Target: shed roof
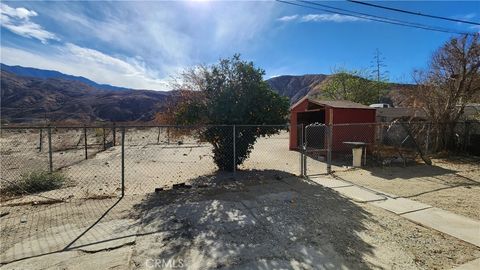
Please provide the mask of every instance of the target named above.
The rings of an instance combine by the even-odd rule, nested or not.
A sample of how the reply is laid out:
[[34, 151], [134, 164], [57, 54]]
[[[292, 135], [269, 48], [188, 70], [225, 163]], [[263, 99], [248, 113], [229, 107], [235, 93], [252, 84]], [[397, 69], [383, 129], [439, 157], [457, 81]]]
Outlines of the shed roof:
[[318, 105], [330, 107], [335, 108], [345, 108], [364, 109], [371, 109], [375, 110], [376, 109], [362, 104], [361, 104], [350, 101], [344, 100], [324, 100], [308, 97], [304, 97], [292, 106], [291, 108], [294, 108], [306, 99], [310, 102]]

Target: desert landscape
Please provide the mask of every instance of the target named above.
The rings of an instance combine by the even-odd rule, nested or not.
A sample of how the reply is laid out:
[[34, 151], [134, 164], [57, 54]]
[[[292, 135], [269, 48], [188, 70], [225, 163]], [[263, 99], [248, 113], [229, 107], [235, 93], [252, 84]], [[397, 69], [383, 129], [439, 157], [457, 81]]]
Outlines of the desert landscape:
[[[470, 261], [480, 255], [478, 247], [437, 231], [419, 225], [368, 203], [351, 201], [342, 194], [323, 186], [330, 179], [341, 179], [395, 198], [410, 198], [478, 220], [478, 167], [472, 162], [435, 161], [435, 166], [419, 165], [404, 168], [398, 166], [356, 169], [346, 166], [332, 166], [333, 176], [326, 175], [326, 165], [323, 158], [307, 160], [308, 173], [315, 177], [308, 180], [298, 178], [300, 171], [300, 153], [288, 150], [289, 133], [284, 131], [272, 136], [258, 139], [250, 155], [235, 173], [219, 173], [212, 158], [211, 145], [200, 141], [197, 137], [156, 127], [127, 128], [125, 134], [125, 197], [121, 197], [121, 134], [116, 132], [116, 145], [103, 150], [103, 136], [95, 136], [94, 130], [88, 133], [88, 159], [85, 159], [81, 129], [57, 130], [52, 136], [54, 169], [66, 176], [67, 181], [61, 188], [37, 193], [3, 198], [0, 223], [2, 230], [1, 260], [7, 269], [39, 264], [63, 266], [67, 259], [56, 254], [62, 249], [75, 264], [89, 260], [110, 267], [119, 264], [148, 269], [148, 258], [171, 259], [172, 250], [185, 263], [194, 268], [248, 268], [252, 266], [308, 268], [325, 259], [335, 268], [382, 268], [399, 267], [403, 269], [432, 268], [447, 269]], [[45, 143], [39, 152], [39, 130], [23, 132], [2, 130], [2, 171], [14, 181], [31, 170], [48, 170], [48, 152]], [[113, 262], [98, 254], [111, 254], [123, 259]], [[114, 141], [111, 132], [106, 137], [108, 142]], [[207, 247], [212, 251], [207, 254], [203, 250]], [[32, 166], [17, 166], [21, 163]]]

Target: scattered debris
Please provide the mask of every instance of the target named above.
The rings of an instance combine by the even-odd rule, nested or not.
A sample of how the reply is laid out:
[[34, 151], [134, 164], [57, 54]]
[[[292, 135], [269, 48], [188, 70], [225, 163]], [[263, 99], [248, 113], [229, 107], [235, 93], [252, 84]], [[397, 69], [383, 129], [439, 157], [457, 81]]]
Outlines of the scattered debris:
[[190, 185], [188, 185], [184, 183], [178, 183], [180, 184], [175, 184], [173, 185], [173, 189], [189, 189], [193, 187]]

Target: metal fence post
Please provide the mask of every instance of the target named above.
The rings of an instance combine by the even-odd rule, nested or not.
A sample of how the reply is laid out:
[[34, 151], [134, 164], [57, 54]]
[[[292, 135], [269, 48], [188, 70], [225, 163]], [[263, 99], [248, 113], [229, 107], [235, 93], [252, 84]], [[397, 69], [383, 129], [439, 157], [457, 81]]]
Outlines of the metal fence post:
[[[298, 146], [300, 151], [299, 150], [300, 156], [300, 176], [303, 177], [304, 175], [304, 167], [303, 158], [304, 160], [303, 154], [304, 156], [303, 149], [303, 124], [301, 124], [300, 127], [301, 128], [300, 133], [300, 145]], [[297, 134], [298, 132], [298, 125], [297, 127]], [[298, 138], [297, 141], [298, 143]], [[298, 137], [298, 134], [297, 135]]]
[[103, 132], [103, 150], [106, 150], [106, 136], [105, 127], [102, 128]]
[[463, 147], [463, 149], [461, 150], [465, 151], [467, 150], [467, 146], [471, 145], [470, 144], [470, 123], [469, 121], [465, 121], [464, 124], [465, 125], [464, 130]]
[[113, 136], [113, 146], [117, 145], [116, 144], [116, 127], [114, 122], [113, 124], [112, 130]]
[[48, 153], [49, 161], [49, 172], [52, 173], [53, 171], [53, 167], [52, 150], [51, 132], [51, 128], [49, 125], [48, 130], [48, 147], [49, 155]]
[[40, 128], [39, 139], [39, 152], [43, 151], [42, 150], [43, 142], [43, 130], [44, 129]]
[[425, 155], [428, 155], [429, 149], [430, 132], [430, 128], [431, 124], [429, 123], [427, 123], [427, 129], [426, 140], [425, 151]]
[[333, 127], [334, 126], [331, 125], [327, 126], [327, 166], [327, 174], [331, 174], [332, 155], [332, 147], [333, 131]]
[[170, 144], [170, 129], [171, 128], [167, 127], [167, 144]]
[[233, 171], [235, 174], [236, 170], [236, 127], [237, 126], [233, 125]]
[[87, 132], [87, 128], [85, 127], [83, 128], [84, 138], [84, 145], [85, 159], [88, 159], [88, 147]]
[[121, 197], [124, 197], [125, 193], [125, 152], [124, 148], [125, 140], [125, 127], [122, 127], [121, 132]]
[[[308, 166], [307, 163], [307, 140], [306, 140], [308, 137], [308, 125], [306, 125], [304, 133], [302, 130], [302, 142], [303, 160], [303, 176], [306, 177], [307, 175]], [[304, 138], [303, 136], [304, 134]]]

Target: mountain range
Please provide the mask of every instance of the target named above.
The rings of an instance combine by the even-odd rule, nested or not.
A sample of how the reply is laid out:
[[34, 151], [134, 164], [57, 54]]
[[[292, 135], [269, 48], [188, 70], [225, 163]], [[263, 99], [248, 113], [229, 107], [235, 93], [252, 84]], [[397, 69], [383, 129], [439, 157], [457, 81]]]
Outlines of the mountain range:
[[51, 70], [46, 70], [28, 67], [16, 66], [10, 66], [2, 63], [0, 66], [2, 71], [6, 71], [19, 76], [31, 77], [43, 79], [61, 79], [81, 82], [92, 87], [105, 90], [117, 90], [115, 91], [130, 90], [127, 88], [121, 87], [104, 84], [99, 84], [91, 80], [81, 76], [75, 76], [62, 73], [57, 71]]
[[[69, 75], [56, 71], [1, 64], [1, 106], [2, 122], [38, 122], [47, 120], [54, 121], [75, 122], [82, 123], [98, 121], [149, 121], [153, 119], [156, 112], [162, 111], [168, 99], [172, 97], [173, 91], [136, 90], [104, 84], [99, 84], [84, 77]], [[273, 90], [289, 98], [292, 104], [306, 95], [319, 92], [329, 75], [319, 74], [310, 74], [297, 76], [289, 75], [279, 76], [266, 80]]]
[[1, 108], [2, 122], [43, 122], [44, 120], [80, 123], [89, 123], [97, 121], [148, 121], [153, 119], [155, 112], [161, 111], [171, 93], [171, 92], [126, 89], [122, 90], [107, 90], [94, 87], [81, 81], [61, 78], [42, 78], [21, 76], [2, 69], [1, 74]]

